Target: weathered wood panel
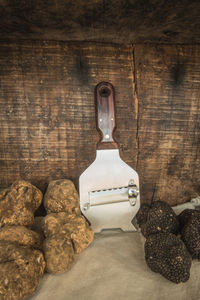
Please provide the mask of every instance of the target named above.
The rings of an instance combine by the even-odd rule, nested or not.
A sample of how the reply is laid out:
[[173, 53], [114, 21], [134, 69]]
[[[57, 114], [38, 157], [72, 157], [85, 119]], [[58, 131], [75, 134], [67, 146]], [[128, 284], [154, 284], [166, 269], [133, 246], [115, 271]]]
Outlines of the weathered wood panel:
[[136, 46], [134, 50], [135, 64], [135, 75], [136, 91], [139, 105], [138, 114], [138, 170], [140, 174], [142, 192], [146, 201], [162, 199], [167, 201], [172, 204], [184, 202], [196, 195], [200, 192], [200, 46], [150, 46], [146, 47], [142, 46]]
[[80, 0], [73, 1], [69, 0], [57, 0], [49, 1], [39, 0], [29, 1], [8, 0], [4, 1], [0, 1], [0, 38], [21, 39], [60, 40], [65, 41], [91, 41], [113, 43], [146, 43], [150, 42], [157, 43], [200, 43], [200, 19], [199, 17], [200, 5], [200, 0], [178, 0], [174, 1], [158, 0]]
[[0, 163], [1, 167], [0, 180], [0, 186], [7, 186], [17, 179], [22, 178], [30, 181], [43, 190], [50, 180], [60, 178], [71, 178], [77, 185], [79, 175], [95, 159], [95, 149], [99, 136], [95, 129], [94, 88], [97, 83], [103, 80], [112, 82], [116, 91], [117, 128], [115, 136], [119, 143], [122, 158], [139, 172], [141, 185], [142, 201], [148, 202], [155, 200], [162, 199], [174, 204], [186, 201], [199, 192], [199, 174], [200, 170], [199, 139], [200, 51], [200, 46], [141, 46], [129, 47], [100, 44], [85, 43], [35, 42], [28, 41], [15, 43], [1, 43], [0, 52], [0, 76], [1, 80], [0, 101]]
[[6, 186], [15, 180], [21, 178], [28, 180], [43, 190], [49, 180], [59, 178], [71, 178], [77, 183], [78, 177], [95, 158], [96, 146], [99, 136], [95, 129], [94, 89], [97, 83], [103, 80], [112, 82], [115, 88], [116, 96], [117, 124], [116, 137], [120, 145], [122, 157], [131, 165], [135, 165], [137, 155], [136, 132], [136, 116], [133, 98], [133, 89], [132, 48], [128, 47], [85, 44], [72, 44], [40, 42], [1, 44], [0, 65], [1, 79], [0, 102], [1, 107], [0, 114], [0, 162], [1, 166], [0, 181], [0, 186]]

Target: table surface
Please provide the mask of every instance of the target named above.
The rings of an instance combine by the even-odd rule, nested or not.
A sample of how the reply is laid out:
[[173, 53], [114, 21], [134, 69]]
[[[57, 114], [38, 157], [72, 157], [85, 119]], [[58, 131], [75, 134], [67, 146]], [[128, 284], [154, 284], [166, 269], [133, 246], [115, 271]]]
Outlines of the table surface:
[[47, 274], [42, 278], [39, 286], [34, 295], [28, 298], [28, 300], [41, 300], [50, 299], [63, 300], [67, 299], [84, 300], [105, 300], [116, 299], [145, 300], [143, 299], [154, 300], [166, 299], [169, 300], [200, 300], [200, 262], [193, 260], [190, 279], [185, 283], [175, 284], [167, 280], [160, 275], [151, 271], [146, 264], [144, 256], [144, 239], [139, 232], [122, 232], [118, 230], [116, 231], [106, 231], [96, 235], [93, 244], [81, 254], [77, 255], [75, 263], [71, 270], [61, 275], [55, 275]]

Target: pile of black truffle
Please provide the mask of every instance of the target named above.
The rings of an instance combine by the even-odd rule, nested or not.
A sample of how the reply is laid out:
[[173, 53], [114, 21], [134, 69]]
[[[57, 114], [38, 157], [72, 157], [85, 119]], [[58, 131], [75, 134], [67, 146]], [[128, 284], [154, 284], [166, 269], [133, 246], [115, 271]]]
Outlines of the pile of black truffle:
[[155, 201], [151, 205], [145, 204], [142, 205], [136, 216], [136, 219], [142, 233], [146, 239], [145, 244], [145, 257], [147, 264], [152, 271], [159, 273], [169, 280], [175, 283], [186, 282], [189, 278], [192, 259], [200, 259], [200, 210], [185, 209], [178, 217], [168, 203], [161, 201]]

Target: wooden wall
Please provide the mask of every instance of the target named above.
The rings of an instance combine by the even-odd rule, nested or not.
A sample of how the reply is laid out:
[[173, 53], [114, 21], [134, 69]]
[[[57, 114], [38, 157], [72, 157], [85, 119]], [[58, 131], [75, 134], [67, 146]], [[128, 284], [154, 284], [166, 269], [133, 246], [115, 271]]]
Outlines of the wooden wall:
[[158, 0], [74, 0], [54, 0], [50, 1], [38, 0], [30, 1], [8, 0], [0, 1], [0, 39], [21, 39], [40, 40], [85, 41], [128, 44], [137, 43], [164, 43], [195, 44], [200, 43], [200, 19], [199, 17], [200, 5], [200, 0], [178, 0], [174, 1]]
[[152, 46], [150, 47], [138, 46], [135, 49], [135, 67], [136, 89], [139, 105], [138, 118], [138, 167], [144, 191], [144, 199], [148, 201], [152, 200], [163, 199], [172, 204], [185, 202], [195, 195], [200, 194], [200, 46]]
[[200, 175], [200, 158], [199, 151], [200, 137], [199, 133], [200, 91], [200, 46], [155, 46], [147, 45], [127, 46], [92, 43], [76, 43], [35, 41], [7, 42], [3, 41], [0, 46], [0, 78], [1, 82], [0, 99], [0, 164], [1, 168], [0, 177], [0, 187], [9, 186], [14, 180], [22, 178], [29, 181], [44, 191], [49, 181], [53, 179], [64, 178], [70, 178], [78, 185], [78, 177], [83, 171], [95, 158], [95, 149], [99, 136], [95, 129], [94, 90], [95, 85], [102, 80], [109, 81], [115, 86], [116, 94], [117, 126], [116, 137], [119, 144], [121, 156], [125, 161], [137, 170], [140, 176], [142, 202], [149, 202], [161, 199], [167, 201], [172, 205], [184, 202], [200, 193], [199, 187]]

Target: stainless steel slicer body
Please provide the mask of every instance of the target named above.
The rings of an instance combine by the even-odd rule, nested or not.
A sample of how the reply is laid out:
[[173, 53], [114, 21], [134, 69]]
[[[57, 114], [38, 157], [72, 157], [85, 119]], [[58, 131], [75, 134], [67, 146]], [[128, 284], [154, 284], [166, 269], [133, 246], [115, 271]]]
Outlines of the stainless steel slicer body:
[[133, 218], [136, 214], [140, 206], [139, 182], [139, 178], [137, 173], [120, 158], [118, 149], [114, 149], [110, 150], [97, 150], [97, 155], [95, 160], [82, 174], [79, 179], [80, 201], [81, 211], [90, 222], [94, 232], [99, 232], [103, 229], [107, 229], [120, 228], [125, 231], [135, 231], [135, 229], [131, 222]]
[[135, 229], [131, 222], [140, 207], [139, 180], [138, 174], [120, 158], [118, 145], [114, 137], [114, 132], [116, 128], [115, 103], [115, 95], [114, 88], [111, 83], [105, 82], [100, 82], [95, 89], [95, 101], [96, 113], [97, 129], [100, 133], [101, 138], [97, 146], [96, 159], [81, 175], [79, 179], [80, 204], [82, 212], [90, 222], [92, 227], [95, 232], [99, 232], [103, 229], [109, 229], [120, 228], [125, 231], [133, 231]]

